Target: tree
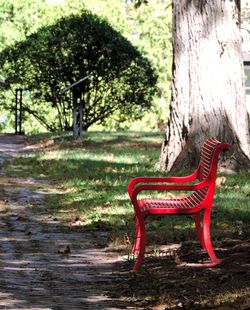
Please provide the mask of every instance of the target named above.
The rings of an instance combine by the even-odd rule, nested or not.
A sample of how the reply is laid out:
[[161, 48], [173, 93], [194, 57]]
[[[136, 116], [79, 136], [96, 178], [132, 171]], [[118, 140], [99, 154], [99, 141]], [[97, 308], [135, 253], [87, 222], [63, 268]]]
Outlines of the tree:
[[36, 32], [39, 28], [53, 24], [59, 19], [64, 16], [68, 16], [75, 13], [84, 8], [84, 4], [76, 0], [65, 0], [63, 6], [49, 4], [49, 1], [45, 0], [27, 0], [23, 1], [17, 0], [0, 0], [0, 50], [1, 50], [19, 41], [24, 41], [28, 35]]
[[[53, 24], [63, 16], [68, 16], [74, 13], [78, 13], [80, 9], [84, 7], [84, 4], [76, 0], [66, 1], [63, 6], [48, 5], [47, 1], [41, 0], [27, 0], [23, 1], [15, 0], [0, 0], [0, 51], [14, 45], [18, 42], [24, 41], [30, 35], [37, 32], [39, 28]], [[23, 92], [25, 107], [30, 112], [24, 114], [23, 123], [26, 132], [33, 133], [44, 130], [44, 126], [48, 130], [53, 130], [55, 127], [54, 120], [57, 119], [56, 115], [50, 105], [46, 101], [39, 105], [37, 101], [32, 100], [32, 108], [30, 104], [31, 102], [30, 92]], [[3, 125], [3, 129], [9, 131], [13, 130], [15, 103], [15, 98], [14, 89], [5, 92], [2, 86], [0, 91], [0, 114], [5, 116], [7, 121]], [[23, 85], [12, 85], [18, 88]]]
[[26, 36], [30, 34], [38, 28], [41, 24], [41, 18], [44, 14], [45, 9], [45, 5], [44, 1], [38, 0], [27, 0], [23, 1], [13, 0], [0, 0], [0, 8], [1, 6], [0, 15], [0, 51], [7, 46], [12, 44], [18, 41], [24, 40]]
[[228, 168], [235, 170], [242, 168], [250, 169], [250, 119], [246, 106], [243, 65], [241, 50], [240, 21], [240, 0], [184, 1], [173, 0], [173, 6], [173, 70], [172, 95], [169, 120], [167, 125], [166, 136], [162, 148], [160, 163], [161, 168], [165, 170], [179, 170], [196, 163], [198, 149], [205, 138], [213, 136], [220, 140], [229, 142], [232, 146], [229, 154], [224, 159]]
[[[27, 37], [25, 41], [17, 43], [14, 47], [7, 48], [0, 54], [0, 61], [2, 68], [2, 74], [6, 77], [8, 82], [21, 85], [32, 93], [33, 103], [41, 107], [48, 101], [57, 112], [57, 117], [53, 119], [53, 124], [47, 124], [47, 127], [57, 127], [68, 130], [71, 126], [72, 110], [70, 95], [62, 96], [61, 90], [87, 75], [91, 76], [84, 85], [83, 112], [83, 124], [85, 131], [91, 125], [102, 121], [110, 115], [118, 110], [122, 120], [140, 118], [144, 110], [150, 106], [155, 89], [156, 77], [147, 59], [142, 57], [138, 50], [134, 47], [105, 21], [85, 10], [81, 14], [64, 17], [51, 26], [41, 28], [39, 31]], [[34, 110], [26, 108], [28, 112], [34, 115]]]
[[157, 86], [157, 93], [154, 99], [152, 109], [151, 118], [155, 121], [151, 123], [151, 129], [154, 122], [156, 128], [163, 128], [168, 118], [169, 105], [170, 99], [170, 86], [172, 74], [171, 72], [172, 56], [172, 10], [169, 1], [160, 0], [158, 1], [149, 1], [145, 4], [141, 4], [140, 7], [134, 8], [134, 6], [130, 4], [125, 5], [126, 11], [126, 15], [129, 21], [130, 27], [130, 39], [139, 49], [151, 62], [158, 75]]
[[[139, 127], [142, 130], [148, 130], [164, 128], [168, 118], [169, 105], [170, 101], [170, 95], [172, 56], [172, 15], [171, 0], [162, 0], [138, 1], [136, 5], [130, 1], [120, 0], [85, 0], [84, 3], [90, 10], [105, 19], [111, 24], [113, 28], [117, 30], [133, 44], [139, 50], [141, 54], [149, 60], [158, 77], [156, 86], [157, 90], [155, 96], [153, 97], [151, 109], [145, 113], [142, 119], [138, 122], [130, 122], [122, 123], [122, 128], [131, 128], [131, 124], [135, 128]], [[120, 125], [119, 117], [113, 117], [106, 120], [111, 126], [116, 127]]]

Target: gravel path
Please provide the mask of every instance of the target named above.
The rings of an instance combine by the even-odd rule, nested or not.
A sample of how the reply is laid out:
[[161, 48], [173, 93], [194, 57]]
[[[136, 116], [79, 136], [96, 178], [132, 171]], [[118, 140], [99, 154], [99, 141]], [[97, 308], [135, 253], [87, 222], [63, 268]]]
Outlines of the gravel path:
[[106, 237], [105, 232], [97, 234], [90, 232], [79, 231], [64, 226], [47, 214], [45, 199], [48, 185], [45, 180], [35, 180], [31, 178], [16, 178], [13, 170], [13, 176], [7, 176], [2, 163], [6, 160], [16, 156], [23, 150], [26, 140], [24, 136], [0, 135], [0, 174], [1, 178], [0, 185], [0, 309], [127, 309], [139, 309], [118, 297], [112, 298], [107, 298], [107, 292], [111, 292], [121, 280], [119, 275], [113, 271], [115, 263], [121, 261], [121, 257], [117, 254], [109, 251], [105, 248], [99, 246], [100, 240]]

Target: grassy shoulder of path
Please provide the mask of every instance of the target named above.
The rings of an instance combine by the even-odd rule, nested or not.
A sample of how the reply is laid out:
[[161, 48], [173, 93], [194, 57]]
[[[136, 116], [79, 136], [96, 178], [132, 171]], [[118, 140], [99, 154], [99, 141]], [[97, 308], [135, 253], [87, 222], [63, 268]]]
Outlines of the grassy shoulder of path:
[[[82, 229], [110, 231], [109, 242], [115, 246], [128, 245], [132, 244], [134, 233], [134, 213], [127, 192], [128, 181], [137, 176], [157, 176], [162, 175], [157, 166], [163, 137], [158, 133], [131, 132], [127, 133], [119, 132], [88, 132], [81, 141], [73, 141], [69, 134], [40, 135], [29, 138], [35, 150], [31, 155], [25, 155], [16, 161], [16, 173], [26, 174], [35, 178], [47, 179], [53, 186], [54, 190], [48, 189], [49, 194], [47, 200], [49, 212], [65, 225], [71, 225], [78, 226]], [[212, 235], [214, 241], [227, 237], [236, 238], [244, 238], [249, 234], [250, 206], [250, 188], [249, 173], [239, 173], [232, 175], [219, 175], [214, 204], [212, 224]], [[168, 216], [149, 219], [148, 224], [148, 242], [161, 244], [179, 241], [195, 240], [193, 218], [189, 217]], [[186, 173], [180, 171], [180, 175]]]

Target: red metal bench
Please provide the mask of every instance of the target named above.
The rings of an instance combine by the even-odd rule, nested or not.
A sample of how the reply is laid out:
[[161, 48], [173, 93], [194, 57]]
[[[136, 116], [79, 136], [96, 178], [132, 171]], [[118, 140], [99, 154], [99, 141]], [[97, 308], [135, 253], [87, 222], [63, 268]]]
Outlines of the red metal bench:
[[[200, 264], [204, 266], [213, 266], [219, 263], [213, 249], [210, 237], [210, 218], [214, 194], [218, 160], [219, 155], [221, 151], [229, 150], [230, 144], [222, 143], [213, 138], [206, 140], [201, 149], [200, 162], [198, 167], [192, 175], [181, 177], [138, 177], [131, 180], [128, 186], [128, 192], [135, 211], [136, 221], [136, 237], [132, 252], [137, 258], [136, 262], [132, 271], [137, 272], [144, 258], [146, 239], [146, 235], [145, 218], [150, 215], [161, 215], [176, 214], [181, 215], [194, 214], [195, 225], [195, 229], [201, 245], [207, 252], [212, 262], [205, 264]], [[151, 198], [139, 199], [138, 194], [144, 191], [191, 191], [190, 195], [184, 198], [174, 198], [170, 199], [164, 198]], [[203, 213], [203, 224], [201, 221], [201, 213]]]

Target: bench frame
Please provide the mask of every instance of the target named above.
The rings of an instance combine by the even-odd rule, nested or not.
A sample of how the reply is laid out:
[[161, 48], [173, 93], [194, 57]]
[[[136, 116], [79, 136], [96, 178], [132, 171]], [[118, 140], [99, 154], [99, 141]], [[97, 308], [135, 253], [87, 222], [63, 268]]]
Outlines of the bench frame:
[[[220, 142], [213, 138], [206, 140], [201, 149], [200, 163], [197, 169], [191, 175], [182, 177], [136, 177], [129, 182], [128, 191], [135, 212], [136, 222], [136, 237], [132, 252], [137, 258], [132, 272], [137, 272], [144, 258], [146, 242], [146, 231], [145, 220], [148, 215], [163, 215], [176, 214], [181, 215], [194, 214], [195, 228], [197, 236], [203, 249], [206, 250], [212, 262], [198, 265], [207, 266], [213, 266], [218, 265], [219, 261], [214, 252], [210, 235], [210, 220], [215, 188], [218, 160], [220, 152], [228, 150], [230, 146], [229, 144]], [[156, 198], [140, 200], [137, 196], [143, 191], [186, 191], [192, 194], [186, 198], [174, 199], [162, 199]], [[199, 183], [192, 183], [196, 180]], [[203, 212], [203, 217], [201, 216]]]

